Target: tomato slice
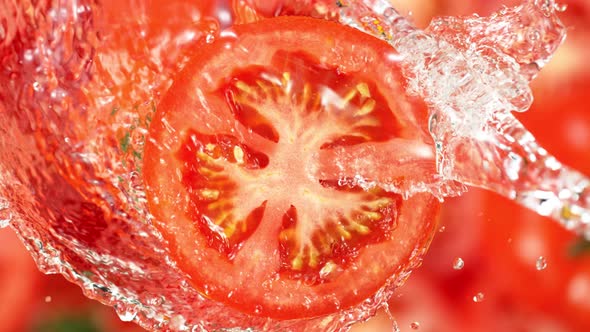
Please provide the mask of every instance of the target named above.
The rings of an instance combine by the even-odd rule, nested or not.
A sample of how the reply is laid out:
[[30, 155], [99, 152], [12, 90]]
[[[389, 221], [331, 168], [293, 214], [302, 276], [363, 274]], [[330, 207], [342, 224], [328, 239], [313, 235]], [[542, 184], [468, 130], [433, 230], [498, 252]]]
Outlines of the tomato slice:
[[205, 296], [251, 314], [280, 319], [314, 317], [357, 305], [394, 280], [401, 280], [416, 263], [432, 236], [439, 204], [430, 194], [417, 194], [406, 200], [386, 189], [409, 178], [427, 178], [434, 171], [434, 152], [428, 134], [419, 123], [426, 123], [426, 107], [406, 96], [396, 53], [389, 45], [359, 31], [330, 22], [303, 17], [280, 17], [237, 26], [215, 42], [204, 46], [179, 75], [159, 106], [150, 128], [145, 151], [144, 174], [150, 209], [160, 230], [169, 242], [173, 257]]

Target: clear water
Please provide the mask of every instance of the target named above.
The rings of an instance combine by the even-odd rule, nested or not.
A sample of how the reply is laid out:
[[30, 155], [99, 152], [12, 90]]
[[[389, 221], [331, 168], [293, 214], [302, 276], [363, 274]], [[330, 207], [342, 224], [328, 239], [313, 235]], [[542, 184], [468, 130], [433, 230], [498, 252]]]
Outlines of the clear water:
[[[310, 320], [281, 321], [247, 315], [201, 296], [169, 257], [164, 241], [152, 225], [141, 176], [143, 146], [156, 105], [200, 39], [218, 39], [221, 28], [231, 25], [232, 17], [227, 17], [229, 0], [202, 10], [177, 0], [161, 8], [148, 1], [49, 0], [36, 3], [0, 0], [0, 101], [0, 226], [10, 225], [24, 239], [43, 272], [60, 274], [83, 287], [85, 294], [115, 308], [123, 320], [133, 320], [150, 330], [229, 331], [233, 329], [300, 331], [315, 329], [338, 331], [371, 315], [390, 298], [393, 289], [407, 277], [405, 273], [396, 276], [379, 292], [356, 307], [331, 315]], [[559, 8], [551, 1], [530, 1], [517, 8], [506, 9], [490, 17], [438, 18], [424, 31], [417, 30], [384, 1], [344, 2], [302, 0], [284, 4], [277, 13], [292, 13], [322, 17], [360, 28], [390, 42], [398, 50], [410, 92], [426, 101], [430, 110], [430, 120], [421, 125], [432, 134], [438, 170], [433, 162], [432, 177], [414, 183], [369, 183], [406, 196], [425, 191], [441, 197], [459, 194], [469, 185], [482, 186], [511, 196], [543, 214], [555, 216], [572, 229], [588, 232], [588, 181], [583, 176], [558, 164], [543, 150], [509, 112], [526, 110], [532, 101], [528, 85], [566, 35], [556, 15]], [[416, 253], [416, 266], [422, 251]], [[354, 185], [364, 183], [361, 176]]]
[[[590, 180], [587, 176], [560, 163], [537, 143], [535, 139], [511, 113], [527, 111], [533, 100], [529, 84], [548, 61], [566, 37], [566, 29], [557, 16], [567, 7], [552, 0], [530, 0], [515, 8], [504, 8], [488, 17], [444, 17], [434, 19], [425, 32], [415, 28], [384, 1], [376, 0], [353, 5], [343, 10], [342, 21], [388, 41], [404, 56], [405, 74], [409, 81], [409, 90], [425, 99], [431, 111], [429, 128], [437, 149], [437, 166], [441, 181], [433, 188], [416, 185], [416, 191], [427, 189], [437, 195], [458, 193], [446, 190], [450, 181], [494, 191], [515, 200], [542, 215], [552, 217], [566, 228], [590, 238]], [[369, 14], [357, 16], [364, 11]]]

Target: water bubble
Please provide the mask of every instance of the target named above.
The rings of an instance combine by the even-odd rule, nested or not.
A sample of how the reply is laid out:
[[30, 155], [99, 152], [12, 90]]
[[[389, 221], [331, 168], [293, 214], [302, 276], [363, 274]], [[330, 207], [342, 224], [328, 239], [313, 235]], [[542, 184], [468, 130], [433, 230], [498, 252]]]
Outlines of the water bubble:
[[416, 321], [417, 322], [412, 322], [410, 325], [410, 327], [414, 330], [418, 330], [420, 327], [420, 323]]
[[33, 85], [33, 89], [38, 92], [42, 91], [42, 87], [40, 83], [38, 82], [34, 82]]
[[485, 298], [485, 295], [481, 292], [480, 292], [473, 296], [473, 302], [478, 303], [483, 302]]
[[456, 257], [453, 263], [453, 268], [456, 270], [460, 270], [464, 268], [464, 264], [465, 264], [463, 259], [459, 257]]
[[33, 50], [29, 50], [31, 49], [24, 51], [23, 57], [26, 62], [31, 62], [33, 59]]
[[130, 322], [134, 320], [137, 315], [137, 312], [133, 310], [124, 310], [122, 311], [117, 311], [117, 315], [118, 315], [121, 321], [126, 322]]
[[547, 263], [546, 258], [542, 256], [540, 256], [537, 260], [535, 265], [537, 270], [540, 271], [544, 270], [546, 269], [548, 264]]
[[538, 42], [541, 38], [541, 33], [536, 29], [530, 29], [527, 33], [527, 37], [530, 42], [534, 43]]

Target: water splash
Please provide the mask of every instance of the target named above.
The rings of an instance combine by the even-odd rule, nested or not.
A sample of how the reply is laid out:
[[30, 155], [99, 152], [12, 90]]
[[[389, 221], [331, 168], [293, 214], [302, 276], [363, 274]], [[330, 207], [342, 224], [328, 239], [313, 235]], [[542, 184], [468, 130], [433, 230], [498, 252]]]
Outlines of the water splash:
[[521, 112], [528, 109], [533, 100], [529, 83], [551, 58], [566, 37], [566, 29], [557, 14], [565, 9], [551, 0], [529, 0], [514, 8], [505, 8], [488, 17], [473, 16], [462, 18], [450, 17], [434, 19], [426, 31], [418, 30], [385, 1], [375, 0], [362, 3], [352, 2], [340, 11], [340, 21], [390, 42], [404, 57], [405, 71], [410, 91], [428, 101], [431, 113], [429, 127], [437, 148], [437, 167], [443, 184], [450, 180], [495, 191], [542, 215], [551, 217], [569, 229], [590, 238], [590, 180], [584, 175], [561, 164], [536, 142], [534, 138], [510, 112]]
[[541, 256], [536, 260], [535, 265], [536, 269], [539, 271], [545, 270], [547, 268], [548, 264], [546, 258], [542, 256]]

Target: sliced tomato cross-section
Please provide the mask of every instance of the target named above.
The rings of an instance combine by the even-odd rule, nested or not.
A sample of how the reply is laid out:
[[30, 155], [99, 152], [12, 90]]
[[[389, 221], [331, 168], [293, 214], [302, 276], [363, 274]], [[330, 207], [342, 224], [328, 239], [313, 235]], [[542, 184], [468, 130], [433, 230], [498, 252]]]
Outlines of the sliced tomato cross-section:
[[429, 136], [421, 124], [426, 123], [426, 107], [406, 96], [396, 52], [387, 44], [356, 30], [335, 23], [302, 17], [280, 17], [237, 26], [201, 49], [177, 78], [159, 106], [150, 128], [150, 135], [145, 151], [144, 174], [150, 208], [180, 267], [205, 296], [251, 314], [282, 319], [309, 317], [327, 314], [356, 305], [411, 269], [431, 238], [439, 203], [429, 194], [417, 194], [406, 200], [390, 189], [409, 178], [426, 179], [434, 173], [434, 155]]

